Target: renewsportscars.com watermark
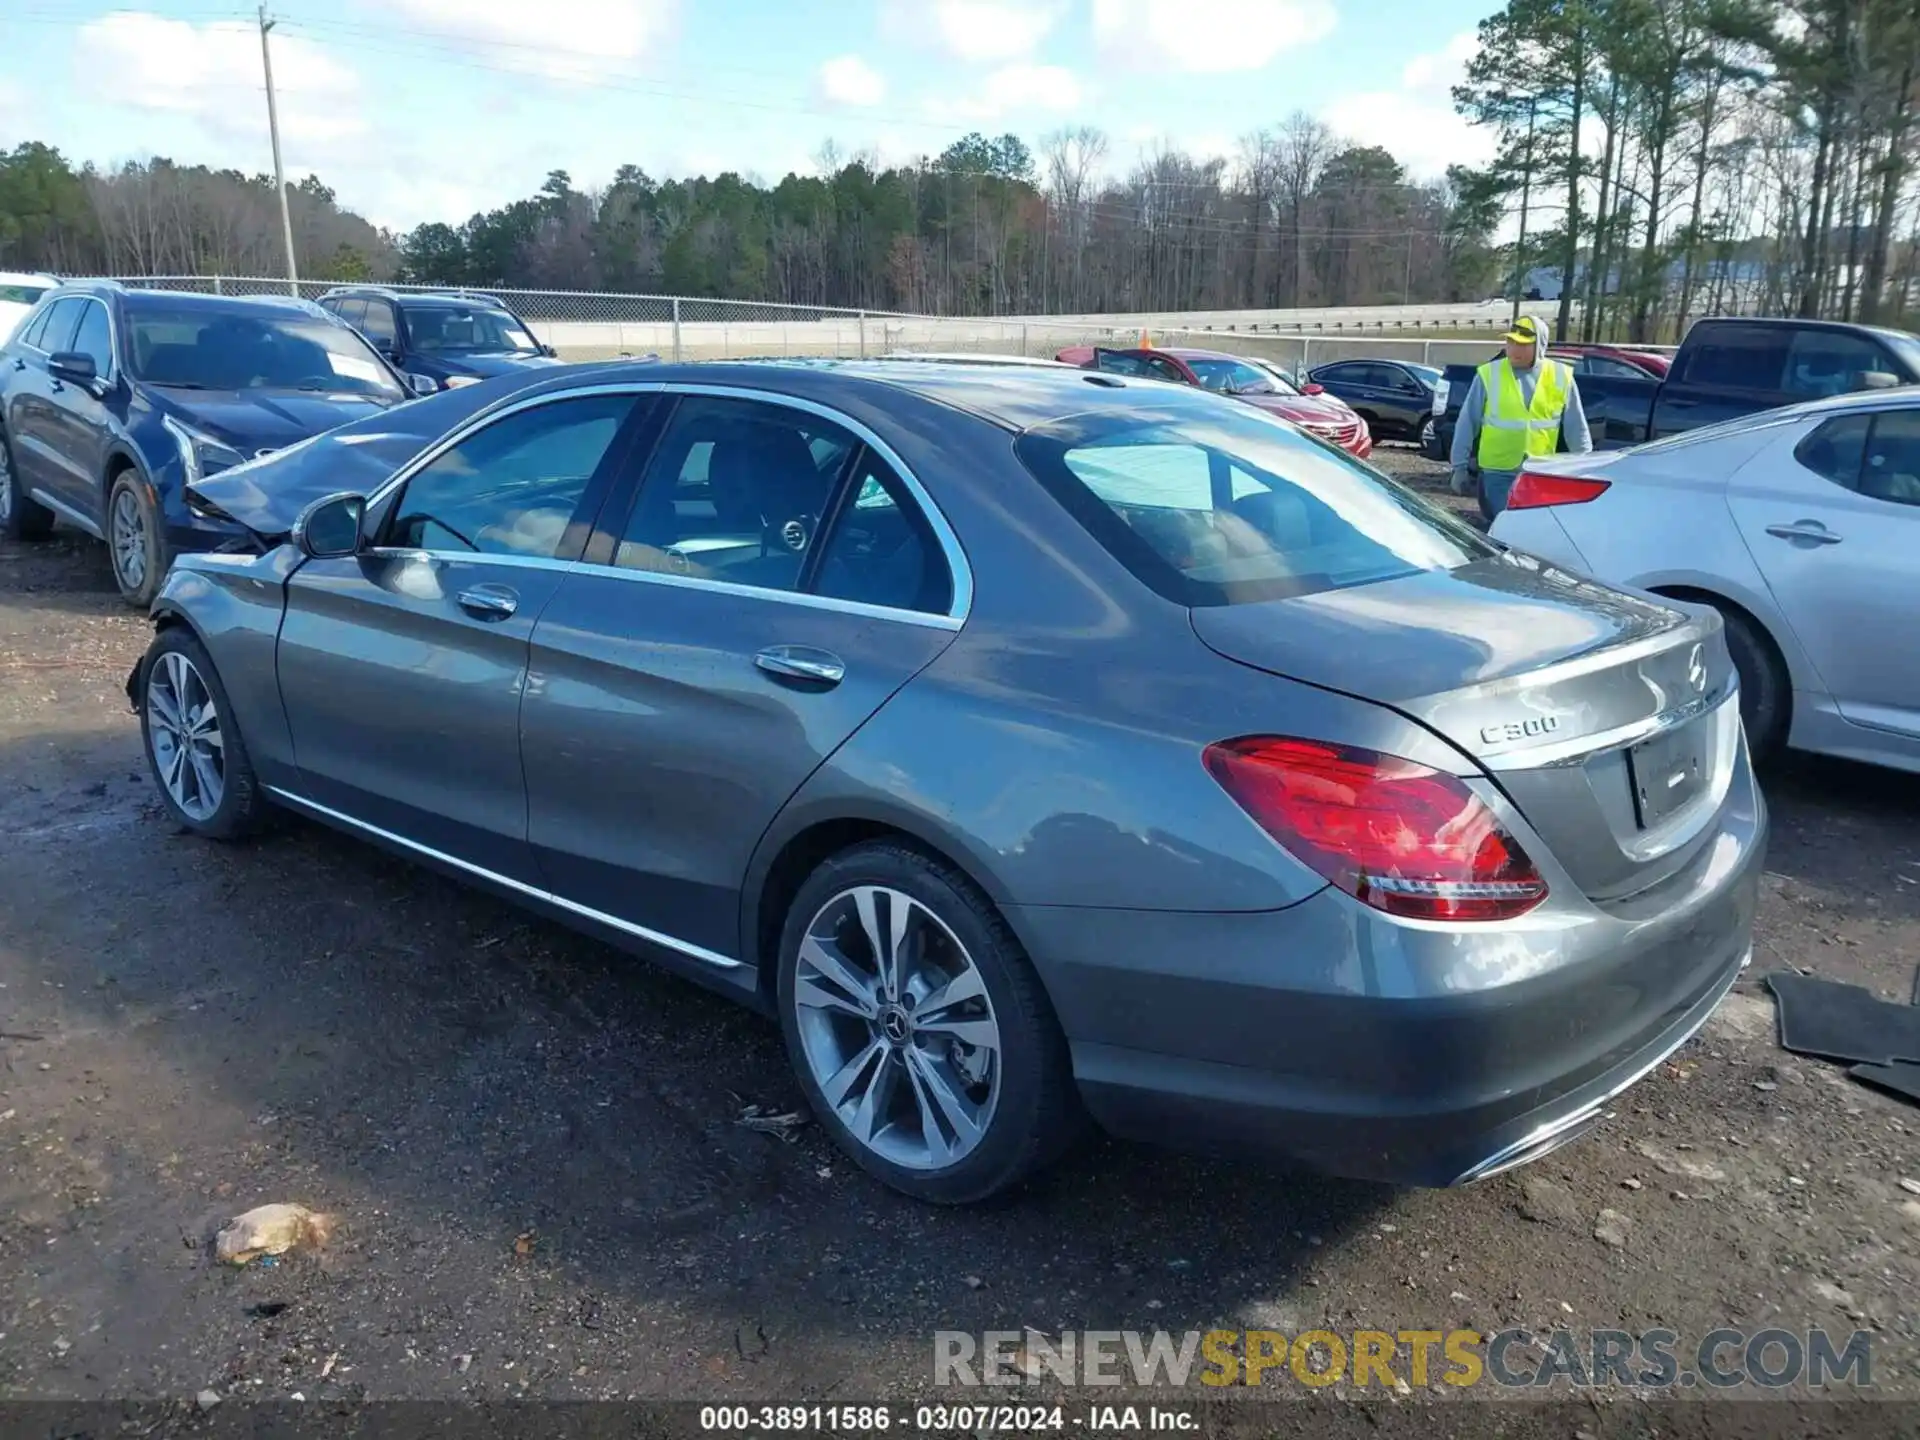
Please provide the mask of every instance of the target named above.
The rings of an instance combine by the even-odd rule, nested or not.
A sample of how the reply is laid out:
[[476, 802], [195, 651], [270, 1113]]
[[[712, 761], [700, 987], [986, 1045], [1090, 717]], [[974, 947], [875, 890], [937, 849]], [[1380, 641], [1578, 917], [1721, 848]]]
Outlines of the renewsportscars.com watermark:
[[1553, 1387], [1707, 1388], [1872, 1387], [1872, 1332], [1855, 1331], [1838, 1340], [1823, 1329], [1723, 1329], [1709, 1332], [1689, 1346], [1672, 1330], [1504, 1330], [1490, 1334], [1469, 1330], [1309, 1330], [1290, 1335], [1276, 1330], [1144, 1331], [1077, 1331], [1050, 1338], [1035, 1331], [935, 1332], [934, 1384], [944, 1386], [1005, 1386], [1051, 1382], [1075, 1386], [1208, 1387], [1291, 1385], [1319, 1388], [1343, 1382], [1355, 1388], [1441, 1385], [1535, 1390]]

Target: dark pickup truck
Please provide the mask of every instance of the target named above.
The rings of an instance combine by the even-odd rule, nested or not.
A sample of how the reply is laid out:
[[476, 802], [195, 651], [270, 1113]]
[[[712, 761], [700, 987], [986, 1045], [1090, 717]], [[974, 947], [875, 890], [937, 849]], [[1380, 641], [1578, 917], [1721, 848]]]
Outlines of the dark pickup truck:
[[[1809, 320], [1728, 318], [1699, 320], [1686, 334], [1665, 381], [1581, 374], [1577, 384], [1596, 448], [1620, 448], [1787, 404], [1850, 392], [1920, 383], [1920, 337], [1905, 332], [1853, 324]], [[1456, 422], [1477, 367], [1469, 365], [1446, 366], [1447, 408], [1437, 424], [1429, 454], [1440, 460], [1448, 457]]]

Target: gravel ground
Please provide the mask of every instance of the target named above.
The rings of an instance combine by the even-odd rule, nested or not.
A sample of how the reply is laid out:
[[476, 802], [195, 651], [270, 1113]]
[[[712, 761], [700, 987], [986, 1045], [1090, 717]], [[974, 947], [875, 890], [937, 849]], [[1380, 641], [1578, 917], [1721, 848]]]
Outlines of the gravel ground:
[[[1095, 1141], [1015, 1201], [957, 1214], [897, 1200], [858, 1174], [810, 1127], [788, 1144], [733, 1124], [744, 1105], [799, 1105], [774, 1026], [648, 967], [334, 834], [296, 822], [246, 847], [214, 847], [172, 830], [151, 791], [120, 685], [149, 631], [114, 599], [100, 547], [72, 538], [0, 551], [0, 1397], [466, 1397], [902, 1398], [928, 1392], [935, 1329], [1202, 1328], [1669, 1327], [1688, 1345], [1718, 1326], [1871, 1330], [1879, 1394], [1920, 1399], [1920, 1194], [1920, 1112], [1776, 1049], [1762, 972], [1791, 964], [1905, 999], [1920, 952], [1920, 786], [1910, 777], [1802, 761], [1769, 778], [1776, 823], [1754, 967], [1699, 1039], [1625, 1097], [1611, 1123], [1539, 1165], [1465, 1192], [1399, 1192]], [[206, 1238], [229, 1215], [285, 1199], [341, 1217], [324, 1250], [237, 1272], [211, 1263]], [[1440, 468], [1390, 449], [1382, 463], [1429, 487]], [[1796, 1433], [1843, 1433], [1837, 1410], [1817, 1410]]]

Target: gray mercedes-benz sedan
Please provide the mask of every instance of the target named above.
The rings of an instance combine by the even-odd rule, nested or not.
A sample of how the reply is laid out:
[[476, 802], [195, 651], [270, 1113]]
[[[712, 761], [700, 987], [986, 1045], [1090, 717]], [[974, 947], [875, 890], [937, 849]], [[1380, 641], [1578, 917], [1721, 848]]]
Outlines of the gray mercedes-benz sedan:
[[1097, 373], [883, 361], [833, 364], [600, 365], [498, 380], [418, 401], [197, 484], [191, 503], [250, 531], [251, 546], [179, 559], [153, 609], [158, 634], [128, 684], [168, 811], [200, 835], [233, 838], [281, 806], [440, 866], [777, 1015], [803, 1092], [835, 1140], [883, 1182], [928, 1201], [975, 1201], [1013, 1185], [1063, 1148], [1088, 1116], [1117, 1134], [1271, 1154], [1347, 1175], [1434, 1186], [1469, 1182], [1539, 1156], [1577, 1134], [1698, 1029], [1745, 964], [1766, 832], [1717, 616], [1604, 587], [1493, 543], [1338, 451], [1229, 398]]

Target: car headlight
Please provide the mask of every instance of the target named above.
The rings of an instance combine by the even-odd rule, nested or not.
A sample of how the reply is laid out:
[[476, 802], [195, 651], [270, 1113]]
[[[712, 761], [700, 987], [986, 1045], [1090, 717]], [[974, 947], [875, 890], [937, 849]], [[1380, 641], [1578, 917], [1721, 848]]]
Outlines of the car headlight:
[[233, 447], [170, 416], [162, 416], [162, 424], [175, 442], [181, 458], [187, 483], [241, 464], [246, 459]]
[[405, 377], [409, 389], [416, 395], [430, 395], [438, 392], [441, 388], [441, 382], [434, 377], [409, 371]]

